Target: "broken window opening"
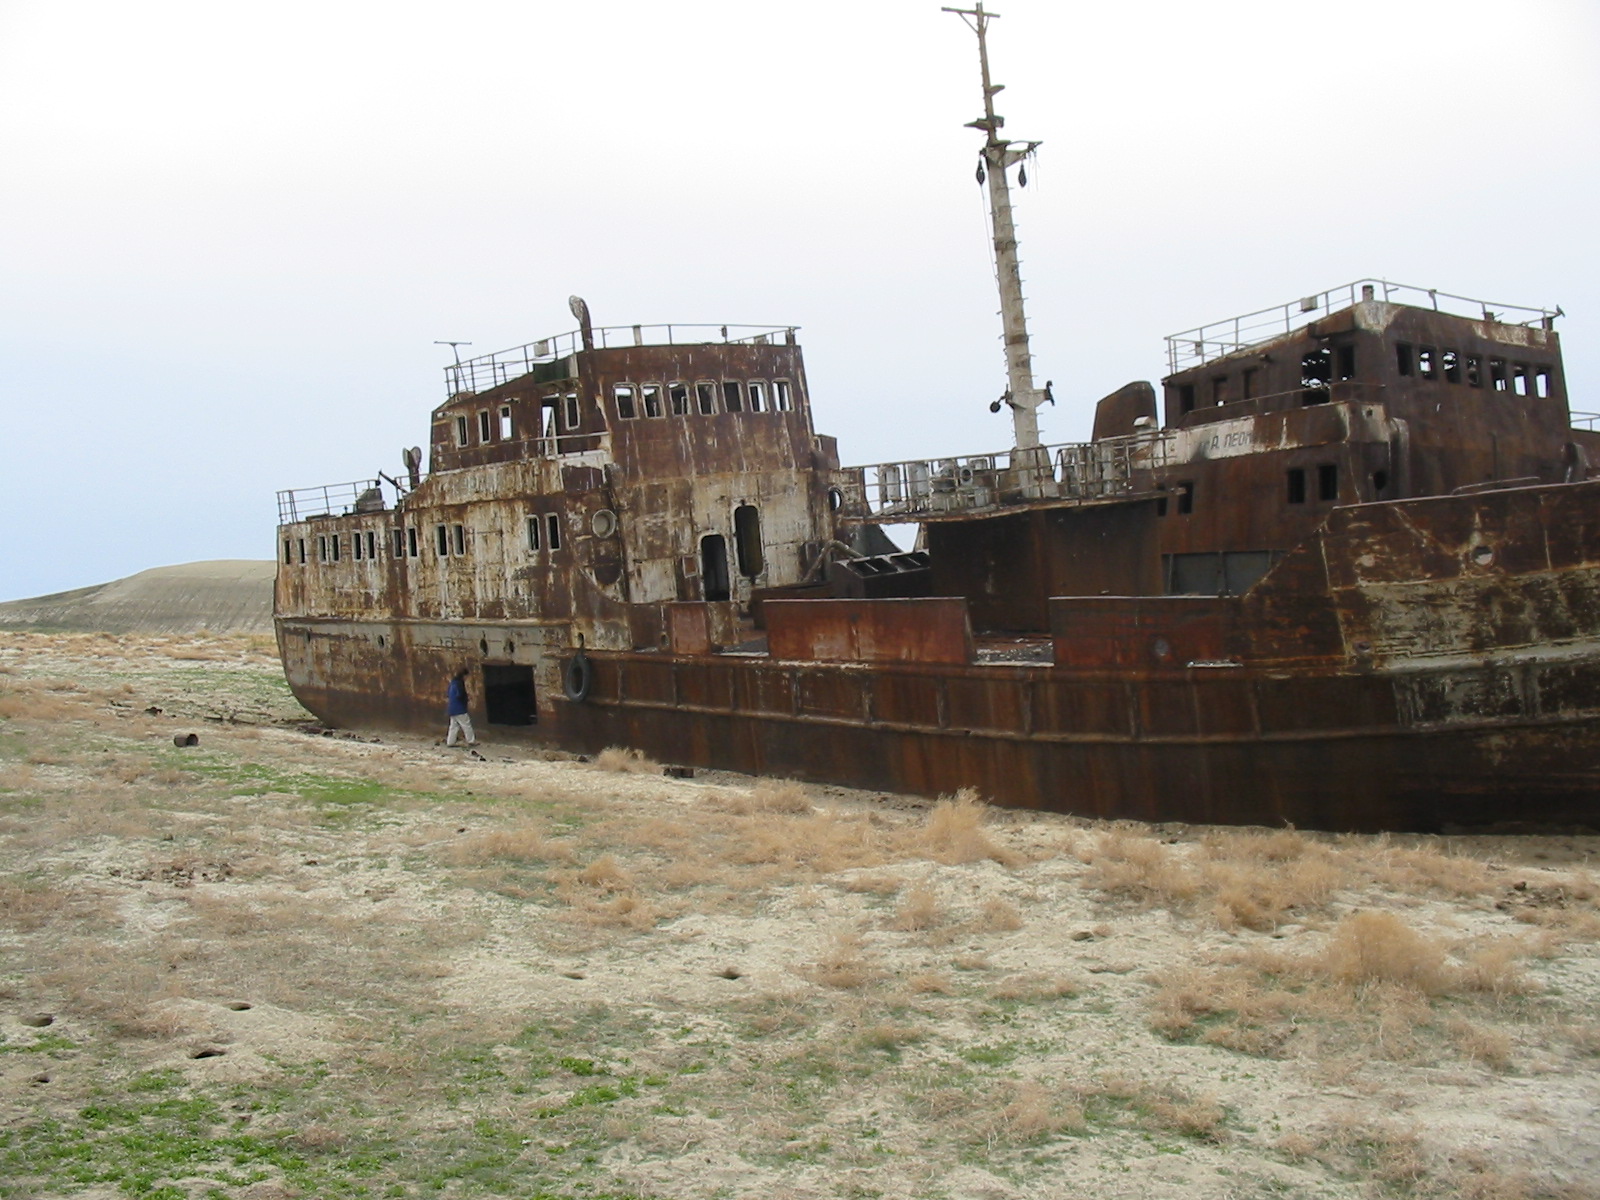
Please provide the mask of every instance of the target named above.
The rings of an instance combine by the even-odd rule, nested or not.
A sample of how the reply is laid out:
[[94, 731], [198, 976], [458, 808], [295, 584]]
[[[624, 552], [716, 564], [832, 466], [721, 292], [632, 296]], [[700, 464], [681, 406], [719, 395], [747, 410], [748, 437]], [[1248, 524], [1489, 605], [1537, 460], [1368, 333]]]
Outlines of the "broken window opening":
[[1549, 398], [1552, 394], [1552, 368], [1547, 365], [1540, 365], [1535, 368], [1534, 381], [1534, 395], [1539, 398]]
[[650, 418], [657, 418], [664, 415], [662, 403], [662, 390], [660, 384], [647, 384], [641, 386], [641, 393], [644, 415]]
[[406, 541], [404, 528], [394, 528], [392, 532], [393, 557], [400, 558], [405, 557]]
[[743, 408], [741, 385], [736, 381], [722, 381], [723, 410], [727, 412], [740, 412]]
[[437, 553], [441, 558], [449, 555], [449, 533], [447, 525], [439, 524], [436, 528], [436, 537]]
[[298, 562], [303, 565], [307, 562], [307, 557], [306, 542], [304, 538], [298, 539]]
[[1406, 343], [1396, 343], [1397, 372], [1400, 376], [1409, 376], [1413, 374], [1413, 345]]
[[407, 553], [409, 557], [414, 558], [419, 557], [419, 544], [418, 531], [417, 527], [407, 527]]
[[721, 534], [710, 534], [701, 539], [701, 575], [704, 600], [708, 602], [726, 601], [730, 599], [730, 591], [726, 544], [725, 540]]
[[1182, 384], [1177, 389], [1180, 415], [1194, 412], [1196, 405], [1195, 387], [1191, 384]]
[[765, 381], [749, 381], [747, 388], [748, 410], [755, 413], [763, 412], [766, 406], [765, 399]]
[[549, 513], [546, 517], [546, 546], [551, 553], [561, 550], [561, 533], [559, 515]]
[[1482, 365], [1480, 356], [1468, 354], [1465, 358], [1465, 380], [1469, 387], [1478, 388], [1482, 386]]
[[341, 545], [342, 539], [341, 535], [335, 534], [329, 536], [330, 550], [331, 560], [338, 563], [341, 559], [341, 553], [342, 549]]
[[1336, 347], [1337, 366], [1335, 378], [1339, 381], [1346, 381], [1355, 378], [1356, 372], [1356, 357], [1354, 344], [1346, 343]]
[[754, 505], [744, 504], [736, 507], [734, 514], [734, 526], [736, 553], [740, 573], [746, 577], [753, 579], [762, 573], [764, 567], [759, 510]]
[[1246, 368], [1241, 371], [1241, 379], [1240, 398], [1246, 400], [1253, 398], [1257, 394], [1256, 380], [1259, 372], [1257, 368]]
[[292, 553], [292, 545], [289, 539], [283, 540], [284, 564], [292, 564], [293, 560]]
[[353, 536], [353, 558], [358, 561], [363, 560], [363, 546], [361, 533], [358, 530]]
[[1371, 477], [1374, 495], [1381, 498], [1382, 494], [1388, 486], [1388, 472], [1382, 469], [1378, 469], [1373, 472]]
[[454, 541], [454, 551], [456, 555], [464, 555], [466, 552], [466, 540], [464, 528], [463, 524], [455, 524], [453, 527]]
[[1307, 498], [1306, 483], [1306, 474], [1304, 468], [1294, 467], [1287, 470], [1287, 492], [1286, 499], [1288, 504], [1295, 505], [1305, 504]]
[[1530, 369], [1527, 363], [1512, 363], [1512, 390], [1514, 394], [1524, 397], [1530, 395]]
[[1459, 383], [1461, 378], [1461, 368], [1460, 357], [1457, 350], [1446, 348], [1440, 351], [1441, 364], [1443, 376], [1446, 382], [1453, 383]]
[[487, 410], [480, 410], [478, 414], [479, 440], [481, 444], [486, 444], [492, 441], [491, 413]]
[[1319, 499], [1326, 502], [1336, 501], [1339, 497], [1338, 470], [1337, 464], [1319, 464], [1317, 470]]
[[1191, 480], [1177, 483], [1177, 511], [1179, 515], [1187, 515], [1193, 513], [1195, 485]]
[[523, 726], [537, 724], [537, 710], [532, 666], [525, 665], [485, 663], [482, 668], [486, 720], [490, 725]]
[[1417, 353], [1417, 366], [1418, 374], [1421, 378], [1431, 380], [1437, 378], [1436, 361], [1436, 352], [1434, 347], [1428, 346], [1420, 346]]
[[1491, 357], [1489, 361], [1489, 376], [1492, 390], [1498, 392], [1507, 392], [1509, 385], [1506, 359]]
[[1228, 389], [1229, 377], [1223, 376], [1211, 378], [1211, 403], [1215, 406], [1220, 406], [1228, 403], [1229, 398]]
[[1313, 405], [1327, 402], [1329, 398], [1329, 387], [1332, 370], [1332, 358], [1330, 350], [1325, 346], [1303, 356], [1301, 364], [1301, 401], [1303, 405]]
[[328, 554], [327, 539], [326, 535], [319, 535], [317, 539], [318, 547], [318, 561], [325, 563], [328, 561]]
[[670, 383], [668, 390], [669, 402], [672, 415], [677, 416], [687, 415], [689, 411], [689, 396], [687, 384], [680, 382]]
[[365, 535], [366, 543], [367, 556], [369, 560], [377, 558], [375, 546], [376, 544], [376, 536], [374, 531], [367, 531]]
[[512, 440], [514, 431], [512, 417], [512, 410], [510, 406], [502, 406], [499, 411], [499, 439], [503, 441]]
[[632, 384], [618, 384], [613, 386], [613, 395], [614, 403], [617, 414], [620, 419], [628, 420], [635, 419], [637, 415], [635, 404], [635, 390]]
[[699, 413], [703, 415], [710, 415], [716, 412], [715, 386], [709, 381], [696, 382], [695, 388], [697, 405]]
[[539, 516], [529, 516], [527, 520], [527, 544], [530, 552], [538, 552], [541, 548], [541, 521]]
[[[580, 427], [581, 419], [578, 393], [566, 393], [563, 397], [565, 413], [565, 427], [568, 432], [576, 431]], [[552, 405], [549, 424], [553, 433], [555, 425], [555, 416]]]
[[456, 420], [456, 428], [457, 446], [466, 447], [470, 441], [470, 424], [468, 418], [464, 415], [457, 415]]
[[1156, 516], [1164, 518], [1168, 513], [1168, 497], [1165, 495], [1161, 495], [1156, 498], [1155, 505]]
[[786, 380], [773, 380], [773, 407], [775, 411], [792, 411], [792, 403], [790, 383]]

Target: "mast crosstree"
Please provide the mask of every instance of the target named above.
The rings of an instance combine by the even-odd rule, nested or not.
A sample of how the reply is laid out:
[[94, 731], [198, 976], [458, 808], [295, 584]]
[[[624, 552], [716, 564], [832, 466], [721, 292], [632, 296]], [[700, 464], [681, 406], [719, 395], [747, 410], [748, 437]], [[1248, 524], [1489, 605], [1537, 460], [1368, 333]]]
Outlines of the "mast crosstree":
[[1011, 141], [1000, 136], [1005, 119], [994, 112], [994, 96], [1005, 87], [992, 83], [986, 45], [987, 23], [1001, 14], [986, 11], [979, 0], [971, 10], [944, 6], [941, 11], [958, 14], [977, 35], [981, 68], [984, 116], [966, 125], [987, 135], [981, 153], [979, 181], [987, 184], [1007, 369], [1007, 390], [1003, 399], [1012, 409], [1016, 448], [1027, 449], [1040, 446], [1037, 409], [1047, 396], [1034, 386], [1030, 347], [1025, 316], [1016, 235], [1009, 191], [1008, 170], [1030, 157], [1041, 143], [1036, 141]]

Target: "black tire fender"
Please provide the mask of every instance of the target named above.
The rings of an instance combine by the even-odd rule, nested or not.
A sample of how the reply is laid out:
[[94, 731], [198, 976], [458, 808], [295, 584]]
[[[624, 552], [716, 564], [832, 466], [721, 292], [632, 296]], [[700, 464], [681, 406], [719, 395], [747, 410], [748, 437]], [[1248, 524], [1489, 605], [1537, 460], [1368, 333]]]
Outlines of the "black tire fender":
[[564, 665], [562, 677], [564, 695], [569, 701], [583, 702], [589, 694], [593, 680], [593, 666], [587, 655], [581, 650]]

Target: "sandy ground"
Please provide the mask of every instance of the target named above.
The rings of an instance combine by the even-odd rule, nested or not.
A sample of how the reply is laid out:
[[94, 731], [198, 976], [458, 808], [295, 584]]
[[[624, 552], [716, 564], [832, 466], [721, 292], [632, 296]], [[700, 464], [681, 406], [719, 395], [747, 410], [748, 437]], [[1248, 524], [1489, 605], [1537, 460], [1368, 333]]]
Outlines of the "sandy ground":
[[594, 762], [487, 743], [479, 756], [391, 733], [307, 736], [263, 641], [0, 633], [0, 1197], [427, 1196], [910, 1197], [1600, 1196], [1600, 900], [1593, 837], [1373, 838], [1088, 822], [714, 774], [681, 780], [621, 751]]

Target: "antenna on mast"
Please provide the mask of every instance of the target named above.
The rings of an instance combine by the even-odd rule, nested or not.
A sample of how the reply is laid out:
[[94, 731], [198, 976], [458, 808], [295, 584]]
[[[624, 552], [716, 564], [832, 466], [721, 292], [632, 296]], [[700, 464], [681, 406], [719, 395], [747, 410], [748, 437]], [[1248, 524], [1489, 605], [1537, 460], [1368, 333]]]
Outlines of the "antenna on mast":
[[[1016, 235], [1009, 191], [1008, 170], [1030, 157], [1041, 143], [1036, 141], [1014, 142], [1000, 136], [1005, 119], [994, 112], [993, 97], [1005, 87], [991, 82], [986, 42], [988, 22], [1001, 14], [985, 11], [981, 0], [971, 10], [945, 7], [941, 11], [958, 14], [977, 35], [982, 81], [984, 116], [966, 125], [986, 134], [976, 178], [988, 188], [996, 272], [999, 287], [1007, 369], [1007, 391], [1001, 399], [1011, 407], [1017, 449], [1028, 449], [1040, 446], [1036, 410], [1046, 397], [1033, 383], [1031, 353], [1025, 318]], [[1026, 176], [1022, 173], [1018, 182], [1025, 184]]]

